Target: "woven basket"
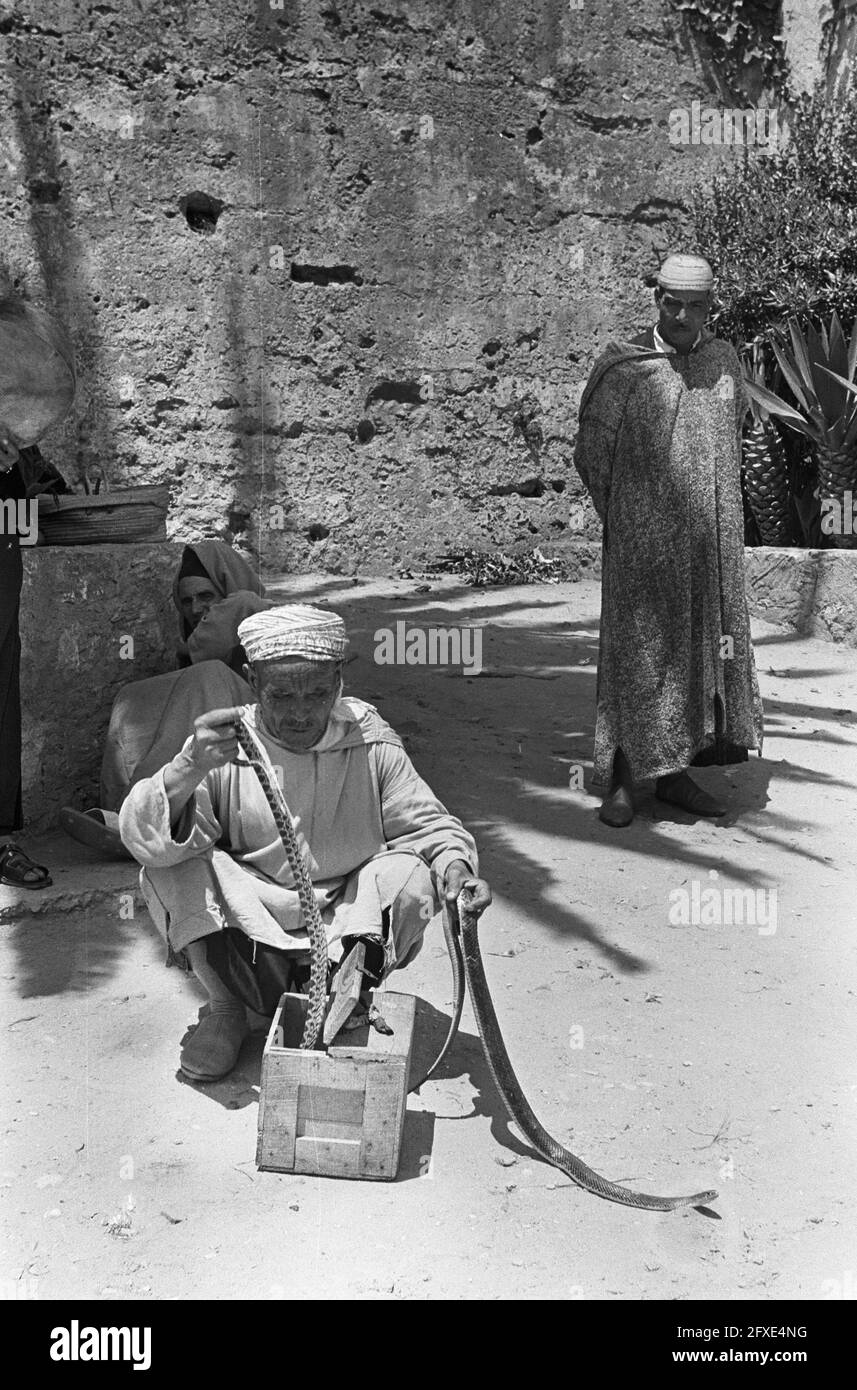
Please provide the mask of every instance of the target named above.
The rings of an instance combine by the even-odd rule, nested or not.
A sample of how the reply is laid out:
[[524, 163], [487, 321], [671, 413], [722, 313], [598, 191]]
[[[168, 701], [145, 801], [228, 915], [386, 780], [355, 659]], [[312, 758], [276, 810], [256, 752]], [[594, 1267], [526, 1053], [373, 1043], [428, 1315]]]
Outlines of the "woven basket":
[[150, 485], [96, 495], [39, 496], [38, 525], [47, 545], [79, 545], [103, 543], [155, 542], [166, 540], [166, 519], [169, 501], [169, 487], [160, 485]]

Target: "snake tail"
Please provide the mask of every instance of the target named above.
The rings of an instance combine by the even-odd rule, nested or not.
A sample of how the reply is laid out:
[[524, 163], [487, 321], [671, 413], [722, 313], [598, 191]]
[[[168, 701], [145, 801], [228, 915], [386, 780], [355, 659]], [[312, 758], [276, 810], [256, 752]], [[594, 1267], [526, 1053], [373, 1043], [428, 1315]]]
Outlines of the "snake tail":
[[458, 908], [464, 963], [472, 1003], [490, 1072], [511, 1119], [541, 1157], [563, 1172], [576, 1184], [588, 1192], [609, 1201], [636, 1208], [657, 1211], [668, 1211], [687, 1206], [704, 1206], [717, 1198], [717, 1192], [710, 1190], [686, 1196], [662, 1197], [641, 1193], [605, 1179], [559, 1143], [544, 1128], [533, 1111], [522, 1090], [509, 1059], [489, 990], [479, 947], [477, 917], [468, 912], [462, 894]]

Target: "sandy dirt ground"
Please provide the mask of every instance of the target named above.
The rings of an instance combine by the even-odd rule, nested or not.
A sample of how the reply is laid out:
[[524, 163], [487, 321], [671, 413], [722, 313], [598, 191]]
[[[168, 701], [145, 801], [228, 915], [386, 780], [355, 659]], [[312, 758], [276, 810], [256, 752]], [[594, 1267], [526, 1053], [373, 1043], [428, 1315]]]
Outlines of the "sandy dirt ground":
[[[247, 1040], [235, 1073], [217, 1085], [193, 1087], [177, 1075], [178, 1047], [202, 1000], [192, 980], [162, 966], [162, 948], [142, 907], [128, 918], [133, 866], [107, 865], [58, 837], [28, 846], [49, 856], [56, 886], [23, 905], [0, 889], [3, 1296], [44, 1298], [761, 1299], [857, 1297], [853, 1185], [857, 1100], [854, 1062], [857, 653], [754, 625], [767, 722], [765, 757], [736, 768], [699, 772], [703, 784], [728, 795], [731, 813], [720, 823], [695, 822], [641, 792], [637, 820], [623, 832], [601, 826], [590, 785], [599, 595], [595, 583], [477, 591], [446, 581], [421, 594], [413, 581], [283, 580], [281, 593], [328, 598], [348, 620], [357, 656], [347, 669], [349, 691], [373, 701], [403, 736], [418, 768], [475, 833], [496, 898], [480, 928], [489, 979], [512, 1058], [533, 1106], [553, 1133], [604, 1175], [657, 1193], [719, 1189], [715, 1217], [687, 1209], [663, 1215], [624, 1209], [589, 1196], [535, 1156], [506, 1124], [468, 1007], [457, 1044], [438, 1078], [410, 1100], [398, 1180], [376, 1183], [259, 1173], [254, 1164], [262, 1036]], [[373, 663], [374, 631], [396, 624], [480, 623], [485, 671], [479, 676]], [[453, 995], [439, 918], [433, 921], [421, 957], [395, 983], [418, 997], [418, 1064], [441, 1038]], [[678, 903], [708, 890], [758, 889], [756, 923], [677, 922]], [[576, 764], [585, 767], [585, 788], [569, 787]]]

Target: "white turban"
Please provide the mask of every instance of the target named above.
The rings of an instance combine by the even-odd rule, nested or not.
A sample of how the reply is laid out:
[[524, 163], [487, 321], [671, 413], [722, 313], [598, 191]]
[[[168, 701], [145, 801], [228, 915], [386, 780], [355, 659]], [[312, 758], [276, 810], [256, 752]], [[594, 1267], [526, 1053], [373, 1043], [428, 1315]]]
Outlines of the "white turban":
[[663, 289], [710, 291], [713, 286], [714, 278], [711, 266], [702, 256], [686, 254], [672, 254], [666, 258], [657, 275], [657, 283]]
[[343, 620], [332, 612], [305, 605], [286, 605], [257, 612], [240, 623], [236, 632], [250, 663], [282, 659], [286, 657], [301, 657], [307, 660], [330, 661], [344, 659], [347, 647], [347, 636]]

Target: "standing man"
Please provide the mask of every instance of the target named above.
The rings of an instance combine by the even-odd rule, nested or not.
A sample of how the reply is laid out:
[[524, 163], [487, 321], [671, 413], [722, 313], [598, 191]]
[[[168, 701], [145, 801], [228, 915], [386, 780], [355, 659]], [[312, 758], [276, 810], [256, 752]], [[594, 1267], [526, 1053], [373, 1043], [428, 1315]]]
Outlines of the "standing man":
[[0, 298], [0, 883], [31, 889], [45, 888], [52, 882], [45, 867], [35, 864], [11, 838], [22, 827], [20, 664], [19, 606], [23, 572], [18, 525], [19, 511], [43, 490], [67, 490], [58, 473], [42, 457], [35, 443], [51, 428], [60, 422], [72, 405], [76, 386], [73, 352], [67, 335], [47, 314], [14, 297]]
[[633, 782], [654, 777], [657, 796], [697, 816], [720, 817], [726, 810], [688, 774], [692, 764], [744, 762], [749, 747], [762, 752], [763, 717], [751, 645], [744, 582], [743, 517], [740, 483], [741, 428], [747, 407], [739, 361], [733, 348], [706, 329], [714, 277], [708, 261], [697, 255], [673, 254], [661, 266], [654, 295], [659, 322], [628, 342], [610, 342], [595, 364], [582, 398], [575, 464], [603, 524], [602, 600], [594, 767], [595, 781], [608, 787], [599, 815], [608, 826], [626, 826], [634, 819]]

